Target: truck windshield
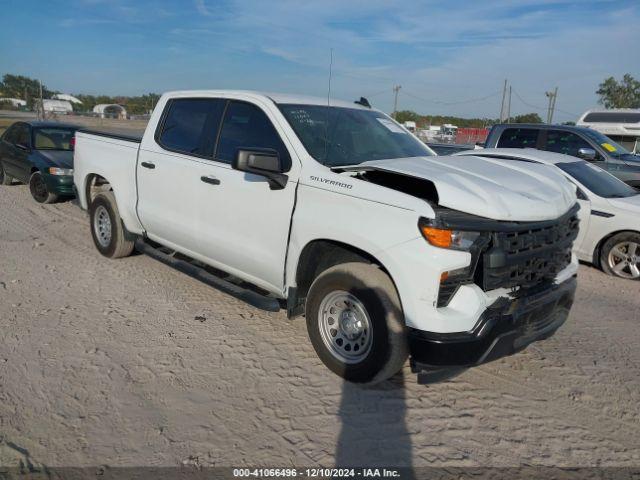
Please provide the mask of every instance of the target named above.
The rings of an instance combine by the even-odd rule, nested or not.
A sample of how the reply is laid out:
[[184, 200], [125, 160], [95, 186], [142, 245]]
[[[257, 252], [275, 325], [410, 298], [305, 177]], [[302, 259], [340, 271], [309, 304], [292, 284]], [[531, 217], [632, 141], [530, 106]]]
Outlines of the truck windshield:
[[557, 166], [592, 192], [597, 195], [604, 198], [623, 198], [638, 195], [636, 190], [617, 178], [598, 167], [585, 161], [576, 161], [578, 162], [556, 163]]
[[432, 152], [423, 143], [380, 112], [355, 108], [333, 107], [314, 105], [280, 104], [280, 109], [300, 139], [309, 154], [318, 161], [330, 167], [352, 165], [374, 160], [424, 156], [433, 156]]
[[583, 129], [584, 134], [593, 140], [611, 156], [615, 158], [622, 158], [625, 160], [633, 160], [640, 161], [640, 157], [634, 158], [635, 156], [624, 147], [620, 145], [608, 137], [598, 131], [587, 128]]

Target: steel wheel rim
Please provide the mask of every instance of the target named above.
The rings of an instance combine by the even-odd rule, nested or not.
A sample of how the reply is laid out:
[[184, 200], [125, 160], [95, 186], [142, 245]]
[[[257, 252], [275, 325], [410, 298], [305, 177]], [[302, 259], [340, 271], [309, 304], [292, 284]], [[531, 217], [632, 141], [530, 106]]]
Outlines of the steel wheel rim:
[[623, 278], [636, 279], [640, 278], [640, 246], [637, 242], [629, 241], [624, 241], [613, 246], [608, 255], [607, 260], [609, 268], [618, 276]]
[[48, 197], [48, 193], [46, 185], [40, 174], [33, 174], [30, 184], [32, 194], [36, 201], [40, 202], [44, 202]]
[[355, 296], [345, 291], [333, 291], [324, 297], [320, 305], [318, 316], [318, 321], [321, 337], [326, 347], [335, 358], [346, 364], [354, 364], [359, 362], [367, 356], [371, 349], [373, 342], [372, 324], [363, 303]]
[[104, 206], [99, 205], [96, 209], [94, 216], [94, 230], [98, 243], [104, 248], [108, 247], [111, 242], [112, 234], [112, 230], [111, 219], [107, 210]]

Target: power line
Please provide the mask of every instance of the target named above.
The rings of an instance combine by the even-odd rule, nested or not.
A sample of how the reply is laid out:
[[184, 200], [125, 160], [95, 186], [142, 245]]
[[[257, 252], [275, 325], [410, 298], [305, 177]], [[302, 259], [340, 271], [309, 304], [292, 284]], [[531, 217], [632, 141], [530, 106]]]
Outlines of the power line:
[[502, 90], [497, 91], [485, 96], [461, 101], [449, 102], [445, 102], [437, 100], [430, 99], [426, 99], [406, 91], [407, 90], [403, 90], [402, 94], [421, 101], [429, 103], [433, 103], [446, 106], [457, 105], [479, 102], [496, 96], [501, 94]]
[[[518, 99], [525, 105], [531, 108], [533, 108], [543, 112], [548, 110], [546, 109], [548, 108], [534, 105], [530, 103], [529, 103], [522, 98], [514, 88], [513, 92]], [[560, 109], [556, 107], [554, 111], [560, 112], [572, 117], [576, 118], [580, 117], [577, 114]]]

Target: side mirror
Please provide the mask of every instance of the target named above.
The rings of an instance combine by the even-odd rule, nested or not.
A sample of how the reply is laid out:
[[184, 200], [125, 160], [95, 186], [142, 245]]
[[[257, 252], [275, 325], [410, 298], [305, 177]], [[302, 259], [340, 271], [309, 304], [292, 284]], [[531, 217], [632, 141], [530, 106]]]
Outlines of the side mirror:
[[232, 163], [232, 168], [241, 171], [263, 176], [267, 178], [271, 189], [283, 189], [286, 185], [288, 178], [283, 172], [283, 167], [282, 162], [278, 154], [275, 150], [248, 150], [238, 149], [236, 156]]
[[596, 159], [596, 152], [594, 149], [590, 148], [580, 148], [577, 153], [577, 157], [588, 161], [592, 161]]

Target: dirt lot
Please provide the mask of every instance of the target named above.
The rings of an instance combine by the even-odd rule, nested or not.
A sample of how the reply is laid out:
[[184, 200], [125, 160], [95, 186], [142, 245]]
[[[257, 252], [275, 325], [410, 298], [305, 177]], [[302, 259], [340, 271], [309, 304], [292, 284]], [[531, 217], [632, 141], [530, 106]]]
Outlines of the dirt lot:
[[615, 280], [590, 267], [581, 265], [577, 302], [567, 325], [554, 337], [515, 356], [467, 371], [448, 382], [420, 387], [406, 367], [403, 375], [377, 388], [367, 390], [343, 383], [320, 363], [308, 342], [303, 318], [289, 322], [283, 313], [264, 313], [142, 255], [116, 261], [104, 260], [93, 247], [85, 214], [70, 202], [43, 207], [31, 201], [26, 187], [17, 185], [0, 189], [0, 466], [31, 458], [32, 462], [51, 466], [128, 465], [326, 465], [487, 465], [638, 466], [640, 462], [640, 348], [640, 297], [637, 283]]

